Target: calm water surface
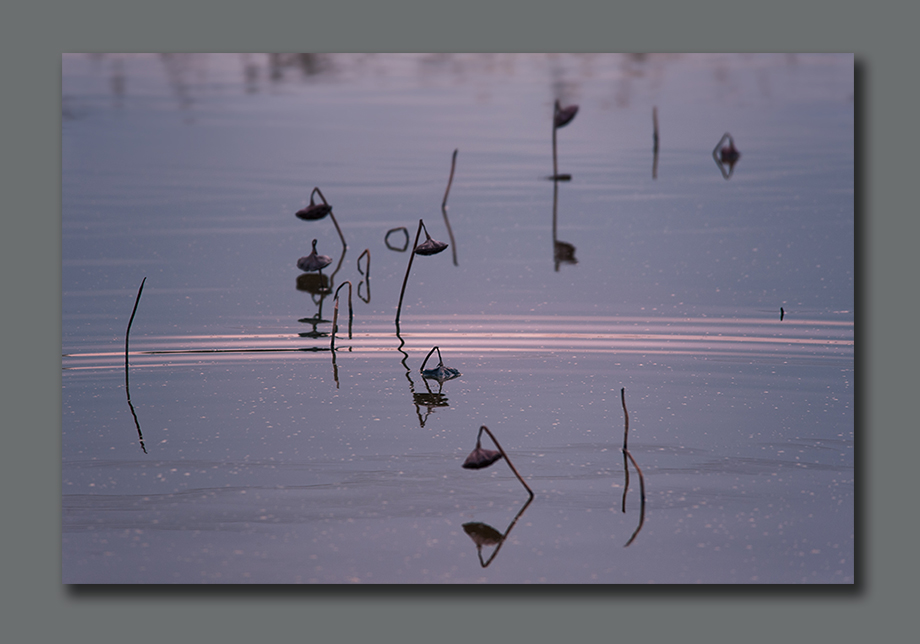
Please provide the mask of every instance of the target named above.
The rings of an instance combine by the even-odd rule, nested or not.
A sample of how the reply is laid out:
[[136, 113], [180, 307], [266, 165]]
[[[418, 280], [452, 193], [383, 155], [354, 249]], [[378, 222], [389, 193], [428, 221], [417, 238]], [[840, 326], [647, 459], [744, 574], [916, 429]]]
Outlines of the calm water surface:
[[[386, 55], [108, 55], [62, 57], [62, 444], [63, 582], [72, 583], [854, 583], [854, 117], [852, 56]], [[334, 262], [323, 272], [333, 287], [352, 282], [353, 328], [348, 336], [347, 284], [340, 292], [334, 351], [330, 350], [335, 300], [295, 267], [312, 242]], [[460, 468], [485, 424], [536, 495], [532, 500], [503, 459], [481, 471]], [[438, 256], [414, 256], [397, 333], [396, 306], [410, 256], [400, 226], [413, 242], [420, 218], [432, 236], [452, 245]], [[557, 131], [558, 165], [571, 181], [550, 182], [554, 99], [581, 105], [575, 121]], [[344, 248], [331, 220], [297, 220], [316, 185], [328, 200], [348, 245]], [[433, 346], [460, 376], [444, 382], [424, 379], [418, 369]], [[719, 167], [711, 152], [726, 131], [743, 154], [733, 168]], [[130, 334], [130, 368], [125, 370], [125, 332], [142, 278], [147, 278]], [[623, 459], [623, 389], [629, 416], [629, 451], [642, 473]], [[441, 209], [454, 149], [459, 150], [445, 217]], [[654, 156], [652, 108], [657, 108], [659, 152]]]

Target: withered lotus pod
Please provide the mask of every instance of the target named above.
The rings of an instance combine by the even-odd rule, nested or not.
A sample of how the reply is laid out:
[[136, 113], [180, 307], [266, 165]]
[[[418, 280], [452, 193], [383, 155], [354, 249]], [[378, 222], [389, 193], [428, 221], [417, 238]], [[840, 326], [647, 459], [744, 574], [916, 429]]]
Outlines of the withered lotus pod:
[[[310, 197], [310, 205], [303, 209], [296, 212], [295, 216], [304, 220], [319, 220], [327, 216], [332, 210], [332, 206], [327, 203], [324, 197], [317, 187], [314, 189]], [[315, 204], [314, 195], [318, 193], [324, 203]]]
[[456, 369], [447, 367], [440, 363], [436, 368], [425, 370], [421, 370], [421, 374], [423, 378], [440, 382], [445, 382], [449, 380], [457, 378], [462, 374]]
[[490, 466], [502, 458], [502, 453], [496, 450], [490, 450], [482, 448], [478, 440], [477, 445], [464, 462], [462, 467], [466, 469], [482, 469]]
[[555, 103], [554, 118], [554, 127], [559, 128], [563, 127], [572, 121], [576, 115], [579, 109], [579, 105], [571, 105], [564, 108], [560, 107], [558, 99]]
[[[438, 346], [434, 346], [426, 357], [420, 369], [421, 376], [426, 379], [436, 380], [440, 383], [459, 377], [462, 374], [456, 369], [450, 368], [443, 365], [441, 354]], [[439, 357], [439, 362], [436, 368], [426, 370], [425, 367], [427, 361], [436, 350]]]
[[295, 216], [301, 219], [313, 221], [321, 219], [325, 217], [332, 211], [332, 207], [327, 204], [312, 204], [309, 206], [296, 212]]
[[332, 263], [332, 258], [325, 255], [318, 255], [316, 249], [317, 241], [315, 238], [312, 242], [312, 251], [308, 256], [302, 257], [297, 261], [297, 267], [304, 272], [311, 272], [318, 271]]
[[[406, 272], [400, 294], [395, 321], [398, 330], [401, 309], [406, 287], [414, 258], [416, 254], [425, 256], [437, 254], [447, 248], [447, 244], [432, 239], [429, 234], [422, 219], [420, 218], [415, 240], [413, 244], [413, 252], [410, 254]], [[426, 236], [426, 241], [421, 244], [418, 241], [423, 230]]]
[[416, 254], [428, 256], [436, 254], [441, 252], [447, 248], [448, 244], [433, 239], [429, 237], [426, 241], [418, 245], [415, 251]]

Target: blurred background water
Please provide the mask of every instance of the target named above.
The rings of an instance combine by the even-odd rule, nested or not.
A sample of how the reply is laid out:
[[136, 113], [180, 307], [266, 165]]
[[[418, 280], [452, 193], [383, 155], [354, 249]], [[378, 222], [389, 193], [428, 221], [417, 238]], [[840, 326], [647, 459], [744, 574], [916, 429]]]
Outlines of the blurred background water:
[[[471, 55], [68, 54], [62, 57], [62, 439], [63, 579], [65, 583], [329, 582], [584, 583], [854, 583], [854, 509], [854, 146], [853, 57], [848, 55]], [[353, 337], [347, 337], [347, 287], [341, 291], [336, 352], [330, 350], [334, 298], [295, 267], [313, 241], [333, 262], [324, 272], [334, 289], [349, 279], [355, 288]], [[489, 426], [535, 494], [533, 502], [503, 460], [479, 472], [460, 468], [482, 424]], [[390, 249], [416, 234], [419, 219], [449, 250], [413, 260], [398, 330], [393, 320], [410, 253]], [[553, 102], [581, 106], [575, 120], [557, 132], [558, 166], [572, 180], [551, 182]], [[423, 379], [418, 369], [433, 345], [462, 376], [442, 383]], [[295, 218], [320, 186], [346, 238], [344, 249], [332, 221]], [[645, 506], [635, 468], [624, 469], [622, 388], [630, 414], [630, 452], [643, 472]], [[712, 150], [727, 131], [742, 153], [736, 165], [721, 167]], [[124, 336], [139, 284], [147, 277], [131, 332], [130, 381], [125, 376]], [[459, 150], [445, 217], [441, 209], [454, 149]], [[653, 108], [658, 113], [659, 149], [653, 152]]]

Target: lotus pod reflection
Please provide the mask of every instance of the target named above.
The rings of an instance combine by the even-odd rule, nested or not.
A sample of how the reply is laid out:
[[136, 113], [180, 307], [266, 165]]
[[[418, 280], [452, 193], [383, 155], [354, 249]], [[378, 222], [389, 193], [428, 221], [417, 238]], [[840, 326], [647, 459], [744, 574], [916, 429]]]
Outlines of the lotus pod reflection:
[[297, 261], [297, 267], [304, 272], [313, 272], [318, 271], [332, 263], [332, 258], [325, 255], [318, 255], [316, 249], [317, 241], [315, 238], [312, 242], [312, 251], [308, 256], [302, 257]]
[[505, 537], [502, 534], [492, 527], [486, 524], [478, 522], [472, 522], [461, 525], [464, 531], [473, 541], [477, 548], [485, 546], [495, 546], [501, 543]]

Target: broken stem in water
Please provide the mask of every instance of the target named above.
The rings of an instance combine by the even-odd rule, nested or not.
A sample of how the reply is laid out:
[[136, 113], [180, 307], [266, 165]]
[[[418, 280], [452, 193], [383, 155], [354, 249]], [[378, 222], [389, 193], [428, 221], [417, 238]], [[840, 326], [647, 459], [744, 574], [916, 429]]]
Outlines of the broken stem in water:
[[439, 358], [439, 366], [443, 365], [443, 363], [439, 348], [440, 347], [436, 346], [432, 348], [432, 349], [426, 357], [419, 371], [424, 371], [425, 366], [427, 363], [427, 361], [434, 352], [437, 351]]
[[[490, 430], [485, 425], [481, 425], [479, 436], [481, 437], [481, 433], [484, 431], [488, 434], [508, 464], [512, 471], [528, 492], [531, 498], [534, 498], [534, 493], [518, 472], [497, 440]], [[477, 442], [480, 440], [477, 437]]]

